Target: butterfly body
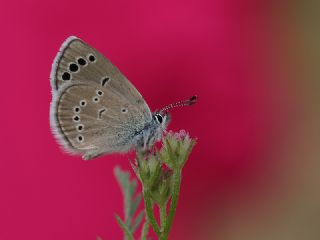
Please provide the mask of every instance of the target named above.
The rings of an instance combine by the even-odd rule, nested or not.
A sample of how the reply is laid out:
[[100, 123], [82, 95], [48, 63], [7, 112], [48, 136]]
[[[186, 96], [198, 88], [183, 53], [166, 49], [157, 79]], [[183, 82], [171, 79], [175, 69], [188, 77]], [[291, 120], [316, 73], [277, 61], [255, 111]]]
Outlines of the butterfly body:
[[84, 159], [90, 159], [105, 154], [117, 152], [126, 152], [132, 149], [140, 149], [145, 150], [151, 147], [155, 141], [160, 139], [169, 122], [169, 114], [158, 112], [152, 113], [142, 96], [122, 73], [107, 59], [101, 54], [78, 38], [70, 36], [62, 45], [54, 61], [50, 77], [53, 96], [50, 111], [50, 120], [51, 128], [60, 145], [69, 153], [82, 155]]

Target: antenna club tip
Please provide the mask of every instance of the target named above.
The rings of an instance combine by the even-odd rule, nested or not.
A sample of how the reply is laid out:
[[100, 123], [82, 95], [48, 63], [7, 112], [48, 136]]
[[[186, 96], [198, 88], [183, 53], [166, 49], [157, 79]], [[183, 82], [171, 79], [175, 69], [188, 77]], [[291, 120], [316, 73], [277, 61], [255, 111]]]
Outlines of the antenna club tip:
[[196, 103], [198, 98], [198, 96], [197, 95], [193, 95], [189, 100], [189, 104], [191, 105]]

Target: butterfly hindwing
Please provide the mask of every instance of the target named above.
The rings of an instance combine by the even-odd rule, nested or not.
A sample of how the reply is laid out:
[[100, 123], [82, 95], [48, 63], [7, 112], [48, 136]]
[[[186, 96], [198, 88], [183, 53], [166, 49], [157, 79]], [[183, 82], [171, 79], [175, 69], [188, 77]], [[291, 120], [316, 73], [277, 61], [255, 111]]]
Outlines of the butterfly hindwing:
[[83, 155], [85, 159], [92, 158], [104, 153], [121, 152], [127, 152], [133, 145], [133, 138], [137, 132], [141, 131], [148, 120], [144, 116], [139, 106], [132, 103], [113, 88], [106, 88], [95, 82], [72, 81], [58, 89], [51, 106], [51, 114], [50, 119], [52, 128], [55, 135], [59, 142], [68, 152]]

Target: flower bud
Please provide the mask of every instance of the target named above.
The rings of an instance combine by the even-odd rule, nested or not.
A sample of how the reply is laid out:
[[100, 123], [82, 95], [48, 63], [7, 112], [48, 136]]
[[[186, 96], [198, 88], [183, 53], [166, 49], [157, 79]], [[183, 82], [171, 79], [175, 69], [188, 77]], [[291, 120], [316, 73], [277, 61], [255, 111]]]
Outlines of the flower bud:
[[163, 141], [163, 146], [159, 153], [159, 155], [160, 159], [164, 162], [172, 169], [177, 169], [175, 168], [181, 169], [184, 165], [190, 154], [194, 145], [195, 145], [196, 141], [195, 139], [190, 138], [189, 134], [185, 131], [181, 129], [178, 133], [174, 133], [171, 131], [166, 135]]
[[142, 154], [138, 154], [137, 157], [137, 171], [138, 175], [142, 182], [144, 187], [150, 190], [151, 189], [155, 187], [158, 183], [160, 178], [161, 172], [161, 164], [160, 162], [155, 155], [148, 155], [145, 158]]
[[169, 172], [169, 171], [162, 168], [161, 173], [161, 175], [159, 183], [156, 187], [152, 189], [150, 194], [153, 201], [159, 205], [160, 206], [161, 206], [167, 203], [167, 202], [171, 196], [171, 192], [172, 172]]

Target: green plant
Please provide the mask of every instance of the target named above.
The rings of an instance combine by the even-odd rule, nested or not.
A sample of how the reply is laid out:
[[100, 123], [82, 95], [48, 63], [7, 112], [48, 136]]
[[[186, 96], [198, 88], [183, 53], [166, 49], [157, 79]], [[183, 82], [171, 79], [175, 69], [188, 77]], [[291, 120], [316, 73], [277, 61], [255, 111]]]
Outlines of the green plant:
[[[158, 150], [155, 146], [152, 151], [142, 152], [137, 152], [135, 161], [131, 164], [135, 173], [142, 184], [142, 193], [136, 193], [137, 183], [135, 179], [130, 180], [130, 176], [129, 172], [123, 171], [118, 167], [115, 168], [115, 175], [121, 187], [124, 198], [124, 221], [116, 214], [116, 219], [124, 234], [126, 240], [134, 240], [134, 233], [141, 224], [145, 214], [145, 222], [142, 228], [140, 240], [147, 240], [149, 232], [149, 225], [151, 225], [159, 240], [167, 240], [171, 229], [178, 202], [182, 175], [182, 170], [197, 140], [191, 138], [183, 129], [177, 133], [170, 132], [165, 135], [162, 140], [162, 147]], [[136, 214], [136, 212], [141, 201], [143, 196], [145, 209]], [[158, 222], [155, 213], [155, 205], [159, 210], [160, 218]]]
[[[140, 193], [135, 194], [137, 186], [137, 181], [134, 179], [130, 180], [130, 176], [129, 172], [122, 171], [119, 167], [115, 167], [114, 172], [115, 176], [119, 183], [124, 197], [124, 221], [116, 214], [115, 216], [117, 221], [119, 225], [122, 229], [125, 235], [125, 240], [133, 240], [134, 233], [142, 222], [144, 216], [144, 212], [143, 210], [136, 214], [139, 205], [142, 199], [142, 194]], [[145, 239], [142, 236], [141, 239]], [[138, 215], [135, 217], [133, 216]]]

